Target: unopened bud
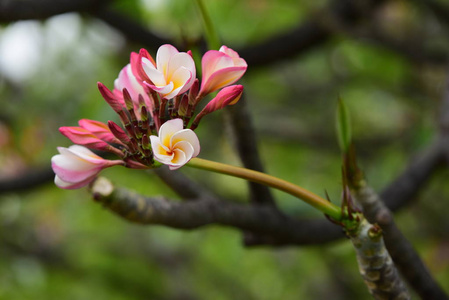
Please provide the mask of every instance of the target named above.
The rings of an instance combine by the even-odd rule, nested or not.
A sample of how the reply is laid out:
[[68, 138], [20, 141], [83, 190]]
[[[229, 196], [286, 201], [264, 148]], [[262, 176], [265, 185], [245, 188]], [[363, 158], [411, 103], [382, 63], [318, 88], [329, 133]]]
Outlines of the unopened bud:
[[108, 89], [105, 85], [98, 81], [97, 85], [100, 92], [105, 100], [111, 107], [115, 112], [119, 112], [124, 108], [124, 104]]
[[235, 85], [233, 86], [225, 87], [209, 102], [203, 110], [204, 114], [208, 114], [219, 109], [221, 109], [227, 106], [236, 104], [239, 100], [243, 92], [243, 85]]

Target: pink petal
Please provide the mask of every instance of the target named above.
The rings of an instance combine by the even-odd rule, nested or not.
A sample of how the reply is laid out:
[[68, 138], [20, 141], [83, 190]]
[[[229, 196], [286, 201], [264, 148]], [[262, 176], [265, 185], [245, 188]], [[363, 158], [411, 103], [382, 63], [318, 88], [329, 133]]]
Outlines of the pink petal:
[[63, 181], [58, 175], [57, 175], [56, 174], [54, 182], [57, 187], [64, 189], [76, 189], [81, 188], [87, 185], [91, 182], [97, 177], [95, 176], [93, 176], [86, 179], [80, 182], [75, 183], [71, 183]]
[[226, 86], [234, 83], [240, 79], [246, 71], [247, 67], [231, 67], [229, 68], [221, 69], [213, 73], [206, 81], [202, 83], [202, 87], [201, 88], [200, 93], [207, 94], [214, 91]]
[[53, 170], [59, 178], [66, 182], [72, 183], [76, 183], [84, 180], [89, 177], [94, 176], [101, 171], [101, 167], [87, 162], [79, 158], [74, 158], [67, 155], [54, 155], [51, 161]]

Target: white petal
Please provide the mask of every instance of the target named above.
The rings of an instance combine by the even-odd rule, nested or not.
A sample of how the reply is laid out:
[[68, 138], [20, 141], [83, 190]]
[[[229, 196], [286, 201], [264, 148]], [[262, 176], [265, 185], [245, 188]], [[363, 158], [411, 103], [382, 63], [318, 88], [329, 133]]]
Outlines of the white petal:
[[105, 159], [97, 155], [87, 148], [83, 146], [79, 145], [73, 145], [66, 149], [71, 153], [77, 156], [82, 159], [95, 164], [101, 164], [105, 162]]
[[157, 53], [156, 58], [157, 69], [164, 74], [167, 74], [168, 66], [170, 59], [176, 54], [180, 52], [177, 49], [171, 45], [165, 44], [167, 45], [163, 45], [158, 49]]
[[199, 140], [196, 134], [192, 130], [188, 129], [184, 129], [174, 134], [171, 139], [171, 146], [172, 144], [174, 149], [176, 147], [175, 145], [182, 141], [186, 141], [187, 142], [192, 146], [194, 151], [193, 152], [192, 157], [196, 157], [199, 154], [200, 150], [200, 145]]
[[181, 166], [185, 165], [188, 160], [185, 153], [180, 149], [175, 149], [173, 152], [173, 157], [170, 163], [170, 166], [177, 166], [181, 167]]
[[173, 82], [174, 86], [175, 90], [176, 89], [180, 88], [179, 94], [183, 93], [189, 89], [193, 83], [191, 70], [190, 71], [183, 67], [181, 67], [173, 73], [173, 76], [169, 79]]
[[160, 143], [160, 141], [159, 137], [153, 135], [151, 136], [150, 137], [150, 141], [152, 149], [154, 155], [161, 156], [167, 156], [167, 152], [171, 152], [170, 148], [169, 148], [164, 145]]
[[161, 70], [157, 69], [155, 69], [151, 62], [147, 59], [143, 58], [142, 61], [142, 65], [145, 72], [154, 85], [159, 86], [163, 86], [167, 85], [167, 82], [164, 74]]
[[167, 147], [171, 149], [172, 148], [172, 144], [170, 143], [171, 139], [172, 136], [177, 132], [183, 130], [183, 123], [182, 119], [178, 118], [176, 119], [170, 120], [165, 122], [160, 128], [159, 133], [159, 138], [161, 143]]
[[191, 73], [192, 77], [196, 77], [196, 73], [195, 64], [192, 57], [188, 54], [184, 52], [173, 55], [171, 58], [168, 65], [168, 69], [166, 73], [167, 79], [172, 78], [174, 74], [177, 70], [181, 68], [185, 68], [187, 70]]
[[67, 154], [62, 154], [53, 156], [51, 160], [52, 164], [56, 165], [58, 168], [77, 172], [83, 172], [83, 171], [91, 169], [95, 167], [95, 165], [71, 153]]
[[176, 151], [181, 150], [185, 155], [185, 160], [184, 164], [192, 158], [194, 153], [194, 149], [192, 145], [189, 142], [185, 141], [181, 141], [177, 143], [176, 143], [174, 147], [174, 152], [177, 153]]
[[55, 185], [61, 188], [69, 188], [75, 184], [67, 182], [66, 182], [61, 179], [61, 178], [56, 175], [54, 181]]
[[[167, 99], [171, 99], [178, 95], [178, 93], [179, 95], [182, 87], [181, 85], [180, 87], [179, 87], [175, 89], [171, 90], [171, 92], [164, 94], [163, 95], [164, 98]], [[172, 81], [171, 84], [173, 85]]]

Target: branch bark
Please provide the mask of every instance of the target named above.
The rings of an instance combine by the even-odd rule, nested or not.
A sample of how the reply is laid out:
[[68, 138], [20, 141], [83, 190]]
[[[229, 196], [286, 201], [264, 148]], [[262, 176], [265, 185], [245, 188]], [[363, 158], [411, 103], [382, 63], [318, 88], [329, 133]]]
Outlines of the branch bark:
[[163, 225], [169, 227], [186, 230], [196, 229], [208, 225], [221, 225], [253, 232], [262, 236], [277, 237], [271, 240], [273, 245], [301, 244], [305, 245], [329, 242], [329, 236], [343, 236], [341, 228], [333, 224], [325, 230], [321, 227], [322, 223], [311, 220], [298, 220], [282, 214], [271, 206], [244, 205], [221, 201], [214, 199], [200, 199], [196, 201], [180, 202], [171, 201], [164, 198], [146, 197], [123, 188], [116, 188], [107, 178], [99, 177], [91, 186], [91, 192], [95, 200], [124, 219], [139, 224], [146, 224]]
[[381, 227], [384, 234], [385, 243], [390, 254], [398, 268], [409, 283], [423, 299], [436, 300], [449, 299], [448, 297], [439, 285], [433, 278], [416, 251], [397, 226], [391, 213], [379, 197], [366, 183], [362, 183], [359, 187], [354, 189], [355, 198], [362, 204], [364, 214], [371, 223], [376, 223]]
[[380, 300], [385, 299], [406, 300], [411, 298], [391, 258], [389, 253], [386, 249], [382, 235], [382, 230], [377, 226], [369, 223], [363, 218], [360, 222], [357, 229], [353, 231], [349, 231], [348, 234], [355, 249], [360, 272], [370, 292], [374, 298]]

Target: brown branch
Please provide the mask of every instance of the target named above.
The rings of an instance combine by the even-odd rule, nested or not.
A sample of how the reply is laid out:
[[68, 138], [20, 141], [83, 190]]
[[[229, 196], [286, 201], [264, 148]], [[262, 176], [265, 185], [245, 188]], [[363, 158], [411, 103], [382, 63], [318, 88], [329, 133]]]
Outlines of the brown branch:
[[108, 209], [127, 220], [138, 224], [156, 224], [184, 230], [190, 230], [209, 225], [222, 225], [253, 232], [259, 235], [277, 237], [273, 244], [285, 245], [290, 244], [299, 244], [306, 245], [327, 242], [336, 235], [343, 236], [340, 227], [332, 224], [325, 230], [321, 227], [322, 223], [309, 220], [298, 220], [282, 214], [271, 206], [265, 206], [245, 205], [222, 201], [198, 199], [197, 201], [181, 202], [170, 201], [164, 198], [145, 197], [123, 188], [117, 188], [107, 179], [100, 177], [91, 185], [91, 191], [94, 199]]

